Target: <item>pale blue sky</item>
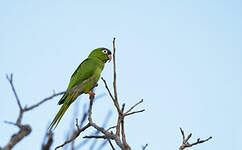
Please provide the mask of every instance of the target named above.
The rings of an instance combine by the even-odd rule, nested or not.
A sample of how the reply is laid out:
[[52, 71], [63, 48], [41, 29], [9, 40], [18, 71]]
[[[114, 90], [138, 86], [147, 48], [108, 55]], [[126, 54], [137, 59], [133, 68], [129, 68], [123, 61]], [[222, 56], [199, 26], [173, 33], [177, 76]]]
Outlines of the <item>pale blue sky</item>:
[[[94, 1], [84, 2], [75, 0], [69, 1], [49, 1], [45, 0], [39, 1], [10, 1], [2, 0], [0, 4], [0, 88], [2, 99], [0, 122], [1, 146], [5, 145], [12, 133], [18, 131], [15, 127], [5, 124], [3, 120], [15, 121], [18, 113], [18, 108], [9, 84], [5, 78], [6, 73], [14, 73], [14, 82], [22, 104], [31, 105], [52, 94], [52, 90], [59, 91], [65, 90], [71, 75], [76, 68], [87, 56], [91, 50], [97, 47], [103, 47], [112, 48], [112, 38], [117, 37], [118, 86], [120, 102], [124, 102], [129, 106], [144, 98], [144, 103], [138, 108], [147, 110], [143, 113], [126, 119], [127, 140], [134, 150], [140, 149], [141, 145], [148, 143], [148, 150], [158, 150], [163, 149], [170, 150], [177, 149], [181, 143], [180, 126], [187, 132], [192, 132], [194, 137], [206, 138], [210, 136], [214, 136], [211, 141], [191, 149], [202, 150], [218, 149], [225, 150], [240, 150], [242, 138], [242, 119], [241, 115], [242, 93], [242, 0], [204, 0], [200, 1], [188, 0], [168, 0], [160, 1], [156, 0], [144, 1]], [[25, 114], [23, 122], [33, 125], [33, 132], [14, 148], [17, 150], [28, 149], [39, 149], [48, 123], [52, 120], [59, 107], [56, 104], [60, 98], [56, 98]], [[96, 102], [93, 116], [96, 122], [101, 124], [109, 110], [114, 110], [110, 99], [106, 96]], [[67, 130], [70, 125], [69, 121], [72, 114], [74, 106], [72, 106], [55, 131], [55, 146], [62, 144]], [[112, 64], [108, 63], [105, 68], [102, 75], [111, 85], [112, 77]], [[97, 94], [106, 93], [103, 83], [99, 82]], [[79, 98], [80, 106], [89, 101], [88, 97], [84, 95]], [[116, 116], [112, 116], [109, 126], [113, 125]], [[83, 138], [79, 137], [76, 142], [81, 142]], [[88, 135], [88, 131], [80, 136]]]

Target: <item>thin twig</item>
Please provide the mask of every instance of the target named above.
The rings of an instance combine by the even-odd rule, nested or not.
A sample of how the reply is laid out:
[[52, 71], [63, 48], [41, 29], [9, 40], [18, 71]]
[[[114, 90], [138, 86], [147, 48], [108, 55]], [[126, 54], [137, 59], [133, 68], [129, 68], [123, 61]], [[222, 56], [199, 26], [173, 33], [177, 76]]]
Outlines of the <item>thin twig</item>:
[[108, 139], [108, 141], [112, 149], [112, 150], [116, 150], [115, 149], [110, 139]]
[[105, 87], [107, 90], [111, 98], [118, 113], [122, 113], [121, 112], [118, 102], [115, 98], [115, 96], [114, 98], [107, 84], [106, 80], [102, 77], [101, 78], [103, 81], [105, 85]]
[[80, 128], [78, 124], [78, 118], [76, 118], [76, 125], [78, 132], [80, 129]]
[[6, 75], [6, 77], [10, 84], [13, 92], [17, 101], [17, 103], [19, 107], [20, 110], [22, 110], [22, 107], [18, 96], [16, 92], [15, 88], [13, 84], [13, 75], [11, 72], [10, 76]]
[[185, 135], [183, 130], [182, 129], [181, 127], [180, 130], [180, 131], [182, 135], [183, 141], [184, 143], [185, 139]]
[[145, 109], [141, 109], [143, 110], [135, 111], [134, 111], [130, 113], [124, 114], [125, 117], [133, 114], [140, 113], [145, 111]]
[[113, 101], [115, 101], [115, 100], [107, 84], [106, 80], [102, 77], [101, 78], [105, 85], [105, 87], [107, 90], [109, 94]]
[[82, 138], [99, 138], [106, 139], [108, 137], [104, 136], [92, 135], [94, 136], [85, 136]]
[[21, 127], [16, 123], [8, 121], [4, 121], [4, 123], [9, 124], [14, 126]]
[[108, 131], [114, 128], [116, 128], [116, 124], [115, 126], [110, 127], [106, 130]]
[[133, 111], [131, 110], [135, 108], [135, 107], [143, 102], [143, 99], [140, 100], [140, 101], [135, 104], [128, 110], [124, 113], [124, 115], [127, 114], [131, 111]]
[[147, 148], [148, 144], [145, 144], [142, 148], [142, 150], [145, 150]]
[[46, 98], [45, 98], [39, 102], [29, 107], [24, 108], [24, 111], [28, 111], [33, 109], [37, 107], [47, 101], [50, 100], [55, 97], [61, 95], [62, 95], [67, 91], [62, 91], [64, 92], [55, 93], [50, 96]]
[[117, 91], [116, 82], [116, 51], [115, 42], [116, 38], [113, 38], [113, 71], [114, 75], [113, 73], [114, 77], [113, 82], [114, 94], [115, 100], [118, 101]]

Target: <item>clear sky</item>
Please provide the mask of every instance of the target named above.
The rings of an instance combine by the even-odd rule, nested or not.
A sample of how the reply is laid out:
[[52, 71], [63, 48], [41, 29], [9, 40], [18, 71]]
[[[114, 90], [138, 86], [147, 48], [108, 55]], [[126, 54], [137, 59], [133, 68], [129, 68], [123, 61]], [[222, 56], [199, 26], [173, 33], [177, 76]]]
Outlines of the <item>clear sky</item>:
[[[206, 138], [213, 135], [212, 140], [195, 148], [197, 150], [209, 150], [213, 149], [228, 150], [240, 150], [242, 138], [242, 41], [242, 1], [238, 0], [159, 0], [142, 1], [138, 0], [130, 1], [90, 1], [86, 2], [75, 0], [68, 1], [56, 0], [29, 1], [25, 0], [19, 1], [15, 0], [11, 1], [3, 0], [0, 3], [0, 89], [1, 93], [0, 122], [1, 146], [5, 145], [16, 128], [4, 123], [4, 120], [15, 121], [18, 113], [18, 108], [9, 84], [5, 77], [5, 73], [14, 73], [14, 82], [22, 104], [31, 105], [52, 94], [53, 90], [57, 92], [65, 90], [71, 75], [79, 64], [85, 59], [91, 50], [97, 47], [103, 47], [112, 48], [112, 38], [117, 37], [118, 86], [120, 102], [124, 102], [129, 106], [144, 98], [144, 103], [138, 107], [146, 109], [144, 113], [127, 118], [126, 123], [127, 140], [134, 150], [139, 149], [147, 142], [149, 150], [175, 150], [181, 143], [180, 126], [187, 132], [192, 132], [194, 138]], [[39, 149], [47, 126], [59, 108], [56, 104], [60, 97], [56, 98], [25, 114], [23, 122], [33, 125], [33, 132], [14, 148], [17, 150], [26, 149]], [[108, 112], [114, 110], [110, 99], [106, 96], [95, 102], [93, 116], [96, 122], [101, 124]], [[70, 118], [73, 113], [73, 105], [64, 117], [55, 131], [55, 146], [62, 144], [70, 127]], [[112, 63], [108, 63], [105, 68], [102, 75], [111, 85], [112, 77]], [[79, 98], [79, 112], [82, 112], [82, 105], [88, 102], [88, 98], [85, 94]], [[101, 81], [96, 89], [97, 94], [107, 93]], [[116, 117], [113, 112], [109, 127], [114, 124]], [[84, 139], [79, 137], [76, 142], [80, 142]], [[80, 136], [88, 135], [88, 131]]]

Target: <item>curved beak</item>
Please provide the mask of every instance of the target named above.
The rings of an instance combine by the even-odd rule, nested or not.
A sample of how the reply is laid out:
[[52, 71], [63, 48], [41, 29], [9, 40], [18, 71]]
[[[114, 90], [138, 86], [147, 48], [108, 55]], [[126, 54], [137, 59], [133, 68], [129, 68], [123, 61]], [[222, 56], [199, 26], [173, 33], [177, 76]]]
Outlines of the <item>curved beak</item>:
[[108, 57], [109, 63], [112, 59], [112, 55], [110, 54], [109, 53]]

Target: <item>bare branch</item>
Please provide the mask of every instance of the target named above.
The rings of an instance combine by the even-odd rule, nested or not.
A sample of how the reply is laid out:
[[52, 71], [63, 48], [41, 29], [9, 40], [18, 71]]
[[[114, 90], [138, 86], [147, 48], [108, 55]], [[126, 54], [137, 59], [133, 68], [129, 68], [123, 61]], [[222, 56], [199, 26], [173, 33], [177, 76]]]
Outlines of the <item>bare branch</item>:
[[182, 131], [182, 128], [180, 128], [180, 131], [182, 135], [183, 140], [182, 144], [179, 148], [179, 150], [184, 150], [186, 148], [191, 147], [195, 145], [197, 145], [208, 141], [213, 138], [211, 136], [208, 138], [204, 140], [200, 140], [200, 138], [197, 139], [197, 141], [191, 144], [189, 143], [188, 142], [192, 135], [192, 133], [190, 133], [187, 137], [186, 139], [185, 136], [183, 129]]

